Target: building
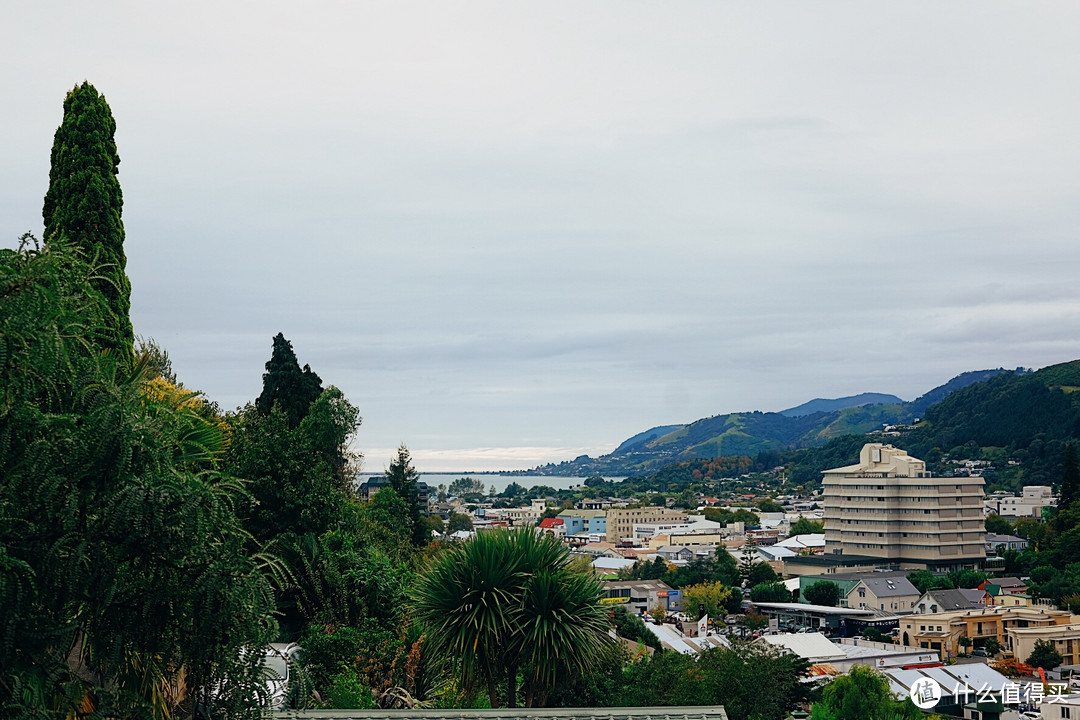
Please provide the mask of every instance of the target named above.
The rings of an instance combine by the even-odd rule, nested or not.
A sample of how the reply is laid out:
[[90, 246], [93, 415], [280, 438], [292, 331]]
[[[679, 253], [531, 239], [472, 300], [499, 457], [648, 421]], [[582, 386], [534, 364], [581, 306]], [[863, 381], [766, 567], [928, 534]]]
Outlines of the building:
[[1053, 494], [1051, 486], [1024, 486], [1020, 495], [994, 495], [988, 498], [985, 503], [988, 512], [994, 512], [1003, 517], [1010, 518], [1028, 517], [1042, 520], [1043, 514], [1043, 508], [1056, 507], [1057, 499]]
[[851, 555], [873, 558], [908, 569], [933, 568], [976, 568], [985, 560], [982, 495], [984, 482], [981, 477], [934, 478], [925, 468], [925, 463], [890, 445], [870, 443], [863, 446], [858, 464], [824, 471], [823, 490], [826, 554]]
[[921, 595], [913, 584], [904, 577], [875, 577], [871, 576], [858, 581], [847, 595], [847, 606], [852, 608], [881, 610], [894, 615], [910, 614]]
[[598, 533], [606, 535], [607, 523], [605, 510], [574, 510], [563, 510], [556, 516], [565, 522], [567, 536], [573, 536], [582, 533]]
[[659, 604], [664, 606], [667, 611], [674, 611], [681, 610], [681, 592], [673, 589], [664, 582], [657, 580], [635, 580], [631, 581], [608, 581], [604, 583], [605, 596], [599, 602], [607, 604], [626, 604], [631, 611], [637, 614], [642, 614]]
[[564, 521], [559, 518], [544, 518], [537, 526], [539, 531], [561, 538], [566, 537], [566, 527]]
[[942, 659], [958, 654], [961, 649], [960, 638], [965, 636], [971, 640], [976, 648], [990, 638], [995, 639], [1006, 653], [1015, 654], [1014, 645], [1016, 638], [1010, 639], [1009, 631], [1023, 629], [1054, 626], [1063, 626], [1066, 635], [1072, 618], [1071, 613], [1054, 609], [1023, 606], [991, 606], [980, 609], [944, 612], [933, 614], [913, 614], [901, 618], [899, 624], [901, 644], [927, 648], [938, 653]]
[[[371, 501], [377, 493], [384, 488], [392, 487], [390, 480], [384, 476], [373, 476], [363, 483], [358, 488], [360, 496], [364, 501]], [[425, 515], [429, 513], [429, 503], [431, 496], [430, 489], [427, 483], [423, 481], [418, 481], [415, 483], [418, 496], [418, 503], [421, 513]]]
[[977, 589], [932, 589], [923, 594], [916, 602], [913, 612], [920, 614], [935, 614], [941, 612], [975, 609], [980, 609], [985, 606], [982, 601], [984, 592]]
[[[837, 573], [825, 575], [804, 575], [799, 577], [799, 586], [800, 602], [806, 602], [805, 593], [808, 588], [818, 582], [827, 581], [838, 585], [840, 593], [839, 607], [849, 607], [849, 598], [857, 585], [864, 580], [874, 582], [886, 580], [897, 582], [901, 580], [910, 584], [906, 579], [906, 571], [893, 570], [885, 572], [870, 571], [847, 573]], [[858, 607], [858, 602], [850, 607]], [[916, 590], [916, 600], [918, 595]]]
[[1022, 551], [1027, 548], [1029, 543], [1027, 539], [1018, 536], [1010, 535], [1004, 535], [987, 532], [985, 538], [985, 551], [988, 556], [995, 555], [1000, 547], [1006, 550]]
[[688, 515], [684, 512], [655, 506], [645, 506], [634, 508], [611, 508], [606, 511], [607, 541], [616, 543], [633, 538], [634, 525], [643, 524], [668, 522], [677, 523], [685, 523]]

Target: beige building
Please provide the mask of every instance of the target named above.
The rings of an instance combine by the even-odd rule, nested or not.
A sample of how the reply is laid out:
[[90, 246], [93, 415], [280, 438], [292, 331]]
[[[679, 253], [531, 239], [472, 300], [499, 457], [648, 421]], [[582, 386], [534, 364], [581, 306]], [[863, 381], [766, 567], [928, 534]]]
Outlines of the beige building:
[[687, 516], [686, 512], [655, 506], [646, 506], [634, 508], [611, 508], [607, 510], [606, 538], [608, 542], [618, 542], [624, 538], [633, 538], [634, 525], [651, 523], [672, 522], [682, 523], [686, 522]]
[[869, 442], [862, 448], [858, 464], [824, 471], [823, 489], [826, 554], [859, 556], [895, 564], [905, 569], [977, 567], [985, 558], [982, 497], [984, 481], [981, 477], [934, 478], [925, 468], [925, 463], [890, 445]]
[[1062, 649], [1062, 655], [1069, 658], [1079, 647], [1073, 639], [1079, 626], [1070, 624], [1074, 618], [1069, 612], [1048, 608], [1020, 607], [997, 607], [979, 609], [910, 615], [900, 618], [899, 631], [901, 644], [932, 649], [944, 659], [961, 651], [960, 638], [966, 636], [977, 646], [990, 637], [1000, 644], [1002, 651], [1024, 661], [1030, 654], [1029, 644], [1034, 647], [1034, 640], [1028, 630], [1044, 628], [1044, 635], [1034, 634], [1036, 639], [1060, 638], [1071, 642], [1069, 655]]
[[1046, 641], [1052, 644], [1063, 659], [1062, 665], [1075, 665], [1080, 663], [1080, 624], [1060, 625], [1010, 628], [1006, 632], [1006, 646], [1018, 660], [1024, 661], [1032, 655], [1036, 641]]

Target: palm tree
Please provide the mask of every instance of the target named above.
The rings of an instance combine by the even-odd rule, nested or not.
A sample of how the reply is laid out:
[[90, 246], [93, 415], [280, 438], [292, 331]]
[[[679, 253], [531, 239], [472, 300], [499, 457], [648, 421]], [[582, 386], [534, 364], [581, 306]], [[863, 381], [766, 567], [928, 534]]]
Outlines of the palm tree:
[[607, 617], [598, 601], [603, 593], [597, 579], [570, 570], [571, 552], [553, 537], [539, 534], [529, 527], [515, 530], [481, 532], [471, 541], [444, 553], [419, 581], [415, 606], [418, 619], [427, 626], [436, 648], [460, 658], [462, 673], [467, 686], [486, 681], [492, 707], [498, 707], [497, 686], [505, 678], [508, 706], [516, 706], [518, 669], [523, 667], [527, 706], [542, 705], [554, 684], [576, 679], [604, 650], [609, 642]]

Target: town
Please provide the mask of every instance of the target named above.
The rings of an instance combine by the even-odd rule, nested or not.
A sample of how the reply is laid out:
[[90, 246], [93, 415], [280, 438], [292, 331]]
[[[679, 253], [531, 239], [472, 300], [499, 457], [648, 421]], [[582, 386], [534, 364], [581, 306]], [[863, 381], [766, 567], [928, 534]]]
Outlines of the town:
[[[986, 531], [986, 526], [1036, 525], [1054, 513], [1059, 499], [1049, 486], [1025, 486], [1019, 494], [997, 492], [986, 496], [978, 463], [961, 463], [961, 471], [936, 478], [921, 461], [888, 444], [866, 443], [855, 464], [825, 471], [821, 489], [811, 495], [740, 496], [738, 504], [725, 504], [717, 497], [699, 493], [697, 509], [687, 510], [612, 497], [584, 497], [569, 504], [551, 495], [516, 507], [481, 499], [465, 478], [458, 489], [472, 490], [470, 500], [418, 483], [427, 514], [448, 522], [444, 542], [467, 542], [478, 533], [525, 527], [557, 539], [604, 581], [604, 603], [645, 621], [646, 632], [621, 640], [636, 652], [670, 651], [692, 655], [748, 637], [806, 659], [809, 679], [824, 684], [860, 665], [882, 671], [897, 696], [907, 696], [928, 677], [946, 690], [935, 703], [934, 712], [976, 720], [1065, 717], [1080, 710], [1080, 616], [1074, 616], [1069, 601], [1060, 610], [1052, 600], [1029, 593], [1029, 582], [1010, 574], [1007, 564], [1030, 546], [1028, 537]], [[718, 603], [703, 584], [667, 584], [662, 577], [694, 578], [693, 568], [725, 564], [739, 570], [734, 594]], [[368, 499], [388, 484], [383, 478], [361, 484], [360, 494]], [[719, 522], [708, 517], [740, 517]]]

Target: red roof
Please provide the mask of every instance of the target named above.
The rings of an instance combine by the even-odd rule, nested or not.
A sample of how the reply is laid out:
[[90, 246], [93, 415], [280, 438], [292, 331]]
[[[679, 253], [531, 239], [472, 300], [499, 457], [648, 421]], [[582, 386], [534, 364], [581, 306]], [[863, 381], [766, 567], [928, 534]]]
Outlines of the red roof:
[[564, 525], [564, 520], [559, 518], [545, 518], [539, 523], [539, 528], [544, 529], [550, 529], [556, 526], [560, 525]]

